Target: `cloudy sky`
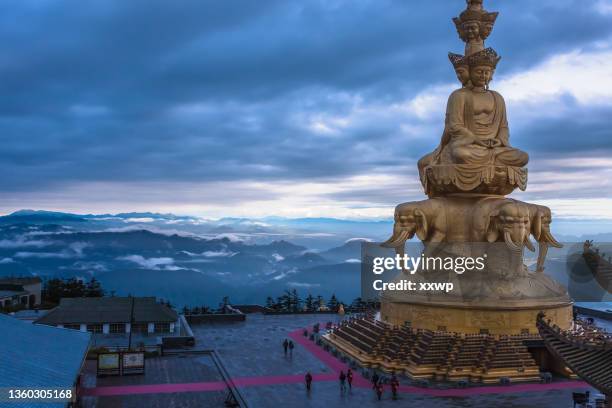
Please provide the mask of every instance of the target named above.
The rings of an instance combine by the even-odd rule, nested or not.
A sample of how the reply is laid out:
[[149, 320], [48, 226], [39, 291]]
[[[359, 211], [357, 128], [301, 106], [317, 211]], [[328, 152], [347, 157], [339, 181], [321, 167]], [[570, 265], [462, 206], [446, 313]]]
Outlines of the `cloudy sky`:
[[[87, 1], [16, 0], [0, 2], [0, 81], [3, 93], [0, 102], [0, 213], [26, 208], [83, 212], [155, 211], [206, 216], [330, 216], [343, 218], [390, 217], [395, 203], [424, 198], [416, 173], [416, 159], [435, 148], [441, 136], [446, 97], [458, 85], [446, 54], [464, 49], [451, 21], [466, 5], [462, 0], [341, 0], [191, 1], [113, 0]], [[486, 9], [501, 12], [489, 42], [503, 57], [492, 86], [506, 97], [512, 144], [530, 153], [528, 191], [515, 193], [513, 197], [549, 204], [558, 217], [612, 219], [612, 127], [612, 0], [487, 0]]]

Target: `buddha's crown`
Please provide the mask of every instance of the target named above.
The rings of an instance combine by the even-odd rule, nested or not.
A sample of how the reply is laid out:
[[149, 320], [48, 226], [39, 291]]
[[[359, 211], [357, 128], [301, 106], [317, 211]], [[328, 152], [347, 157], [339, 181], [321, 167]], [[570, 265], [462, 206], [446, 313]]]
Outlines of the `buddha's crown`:
[[482, 8], [482, 1], [468, 1], [467, 9], [462, 12], [459, 17], [452, 18], [461, 40], [467, 43], [469, 41], [468, 36], [467, 23], [476, 24], [478, 25], [478, 40], [483, 41], [487, 39], [491, 32], [498, 15], [498, 12], [488, 12]]
[[467, 66], [468, 64], [466, 59], [463, 55], [450, 52], [449, 51], [448, 56], [448, 57], [454, 68], [458, 68], [460, 66]]
[[466, 57], [468, 65], [471, 67], [480, 66], [482, 65], [489, 66], [495, 69], [498, 63], [501, 58], [494, 49], [490, 47]]

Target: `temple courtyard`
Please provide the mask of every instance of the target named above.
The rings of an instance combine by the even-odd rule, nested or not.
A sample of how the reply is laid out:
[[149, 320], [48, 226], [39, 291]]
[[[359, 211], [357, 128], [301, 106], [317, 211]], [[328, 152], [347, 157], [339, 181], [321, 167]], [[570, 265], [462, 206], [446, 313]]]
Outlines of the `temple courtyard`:
[[[244, 322], [193, 325], [198, 353], [190, 352], [147, 359], [146, 375], [95, 378], [95, 363], [87, 366], [83, 383], [84, 407], [189, 407], [193, 406], [222, 407], [227, 396], [227, 380], [248, 407], [273, 407], [277, 406], [310, 407], [320, 406], [339, 407], [349, 406], [370, 407], [412, 406], [425, 407], [545, 407], [573, 407], [572, 392], [589, 392], [595, 396], [598, 392], [581, 381], [573, 381], [557, 378], [550, 384], [529, 383], [504, 386], [472, 386], [465, 388], [431, 386], [426, 388], [417, 386], [406, 378], [399, 377], [401, 383], [398, 400], [393, 400], [389, 386], [385, 388], [382, 400], [378, 400], [368, 381], [357, 371], [352, 390], [341, 393], [338, 378], [339, 370], [347, 370], [347, 365], [302, 335], [303, 328], [310, 329], [315, 322], [340, 321], [337, 315], [271, 315], [250, 314]], [[309, 370], [314, 378], [311, 393], [305, 391], [304, 376]], [[214, 350], [223, 367], [225, 378], [206, 351]], [[293, 352], [285, 355], [282, 346], [284, 339], [292, 340], [295, 345]]]

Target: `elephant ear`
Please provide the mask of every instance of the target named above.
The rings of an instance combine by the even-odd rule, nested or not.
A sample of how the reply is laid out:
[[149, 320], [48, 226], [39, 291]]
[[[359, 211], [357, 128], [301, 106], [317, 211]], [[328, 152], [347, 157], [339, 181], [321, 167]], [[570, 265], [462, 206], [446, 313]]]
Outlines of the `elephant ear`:
[[496, 219], [499, 214], [499, 211], [493, 211], [489, 216], [486, 226], [486, 238], [488, 242], [492, 243], [497, 241], [499, 237], [499, 232]]
[[531, 231], [537, 241], [539, 242], [542, 231], [542, 222], [543, 214], [539, 209], [534, 218], [531, 227]]
[[418, 238], [422, 241], [426, 241], [428, 234], [428, 225], [427, 218], [424, 212], [419, 209], [415, 209], [414, 213], [416, 225], [416, 234]]

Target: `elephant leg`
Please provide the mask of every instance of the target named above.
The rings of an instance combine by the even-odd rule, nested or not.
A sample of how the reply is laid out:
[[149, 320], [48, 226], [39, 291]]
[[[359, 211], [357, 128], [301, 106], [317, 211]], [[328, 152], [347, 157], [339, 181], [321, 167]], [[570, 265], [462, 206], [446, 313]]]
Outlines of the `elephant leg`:
[[427, 242], [424, 243], [425, 247], [423, 255], [426, 257], [430, 257], [436, 254], [441, 246], [445, 239], [445, 234], [440, 231], [435, 231], [432, 235], [431, 239]]

